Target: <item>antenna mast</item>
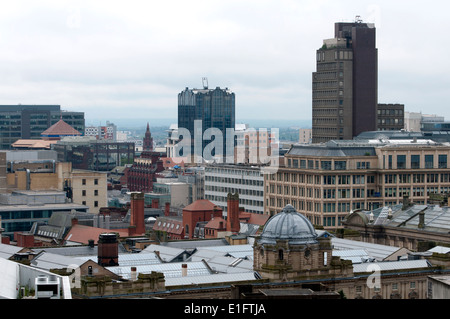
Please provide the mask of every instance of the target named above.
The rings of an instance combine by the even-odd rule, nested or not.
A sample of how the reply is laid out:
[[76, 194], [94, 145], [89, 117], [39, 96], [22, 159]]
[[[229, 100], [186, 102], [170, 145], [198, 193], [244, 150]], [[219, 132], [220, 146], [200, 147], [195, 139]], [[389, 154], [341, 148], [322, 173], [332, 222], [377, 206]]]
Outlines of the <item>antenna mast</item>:
[[208, 89], [208, 81], [207, 77], [203, 77], [202, 79], [203, 87], [204, 89]]

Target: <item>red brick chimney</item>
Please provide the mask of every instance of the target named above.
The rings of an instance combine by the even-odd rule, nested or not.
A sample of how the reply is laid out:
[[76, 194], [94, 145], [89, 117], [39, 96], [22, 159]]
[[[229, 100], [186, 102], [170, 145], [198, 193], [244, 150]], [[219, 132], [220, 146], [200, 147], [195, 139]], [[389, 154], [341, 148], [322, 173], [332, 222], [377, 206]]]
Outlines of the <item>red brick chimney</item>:
[[30, 233], [22, 232], [21, 233], [17, 233], [17, 246], [22, 247], [34, 247], [34, 235]]
[[144, 193], [132, 193], [131, 196], [131, 216], [130, 229], [135, 228], [132, 232], [136, 235], [140, 235], [145, 234], [145, 227], [144, 204], [145, 206], [144, 199]]
[[234, 194], [229, 193], [227, 197], [227, 231], [234, 233], [238, 233], [240, 231], [239, 212], [239, 195], [238, 193]]
[[76, 218], [72, 218], [71, 223], [72, 227], [78, 224], [78, 219]]
[[118, 259], [118, 237], [116, 233], [104, 233], [99, 235], [98, 244], [98, 264], [102, 266], [119, 266]]
[[157, 199], [152, 199], [152, 208], [159, 208], [159, 200]]
[[166, 216], [170, 216], [170, 202], [166, 202], [165, 204], [165, 208], [164, 215]]

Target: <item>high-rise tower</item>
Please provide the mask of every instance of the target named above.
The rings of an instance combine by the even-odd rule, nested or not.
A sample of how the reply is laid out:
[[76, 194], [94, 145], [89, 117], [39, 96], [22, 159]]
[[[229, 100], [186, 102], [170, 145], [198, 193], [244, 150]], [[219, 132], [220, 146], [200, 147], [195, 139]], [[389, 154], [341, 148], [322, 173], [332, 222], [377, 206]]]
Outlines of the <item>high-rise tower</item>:
[[[220, 154], [227, 157], [227, 129], [235, 129], [235, 94], [227, 88], [223, 89], [219, 87], [211, 89], [204, 85], [203, 89], [191, 89], [187, 88], [178, 94], [178, 130], [183, 128], [189, 131], [191, 139], [191, 155], [202, 157], [206, 146], [211, 143], [214, 139], [205, 138], [205, 131], [211, 128], [219, 129], [223, 138], [222, 143], [224, 149], [216, 150], [214, 155]], [[194, 138], [200, 138], [195, 148]], [[201, 132], [200, 130], [195, 121], [201, 126]], [[234, 143], [231, 150], [234, 152]]]
[[377, 129], [378, 80], [378, 55], [376, 45], [376, 30], [373, 24], [363, 23], [358, 17], [355, 22], [335, 24], [335, 38], [324, 40], [324, 44], [317, 52], [317, 70], [313, 73], [312, 86], [313, 95], [312, 100], [312, 140], [314, 144], [334, 139], [351, 139], [365, 131], [373, 131]]

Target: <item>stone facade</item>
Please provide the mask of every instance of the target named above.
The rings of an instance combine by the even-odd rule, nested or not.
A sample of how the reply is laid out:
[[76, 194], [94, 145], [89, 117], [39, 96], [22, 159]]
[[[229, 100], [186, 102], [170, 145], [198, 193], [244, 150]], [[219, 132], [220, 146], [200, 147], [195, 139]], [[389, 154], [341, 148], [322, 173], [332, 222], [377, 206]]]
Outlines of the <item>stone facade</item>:
[[150, 292], [165, 291], [165, 282], [163, 273], [152, 272], [151, 274], [139, 274], [136, 281], [113, 282], [111, 278], [107, 276], [105, 277], [90, 277], [86, 276], [81, 279], [81, 287], [75, 296], [94, 297], [100, 297], [112, 298], [118, 295], [136, 294]]

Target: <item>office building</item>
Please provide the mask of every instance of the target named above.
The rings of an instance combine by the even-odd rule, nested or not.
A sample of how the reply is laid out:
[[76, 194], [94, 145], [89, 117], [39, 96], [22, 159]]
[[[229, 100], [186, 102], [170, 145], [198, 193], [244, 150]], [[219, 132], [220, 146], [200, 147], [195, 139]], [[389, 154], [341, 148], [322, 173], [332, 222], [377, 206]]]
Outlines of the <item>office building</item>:
[[81, 137], [66, 137], [52, 145], [52, 149], [56, 151], [58, 155], [58, 161], [63, 162], [71, 162], [74, 169], [85, 169], [99, 171], [110, 171], [116, 167], [128, 163], [132, 163], [135, 155], [135, 144], [131, 142], [114, 142], [106, 140], [98, 140], [94, 137], [90, 136], [85, 136]]
[[86, 126], [85, 131], [85, 136], [93, 136], [97, 138], [98, 139], [102, 140], [104, 139], [112, 141], [118, 141], [117, 136], [117, 126], [108, 121], [107, 120], [106, 125], [94, 126]]
[[9, 191], [38, 191], [43, 192], [48, 190], [65, 192], [68, 202], [87, 206], [91, 214], [98, 214], [100, 207], [108, 207], [107, 196], [107, 173], [85, 170], [73, 170], [70, 162], [61, 163], [54, 160], [30, 160], [12, 160], [7, 162], [7, 186]]
[[230, 164], [224, 165], [214, 164], [205, 166], [205, 198], [216, 204], [224, 211], [224, 215], [227, 216], [227, 197], [229, 193], [239, 194], [239, 206], [244, 208], [246, 212], [263, 214], [264, 210], [264, 177], [260, 167], [245, 165], [234, 165]]
[[377, 111], [377, 131], [399, 131], [404, 129], [404, 104], [378, 104]]
[[278, 151], [279, 146], [277, 134], [270, 130], [264, 129], [258, 129], [250, 128], [248, 124], [236, 124], [235, 129], [236, 143], [234, 155], [234, 164], [243, 164], [258, 165], [267, 163], [272, 154], [272, 150]]
[[417, 112], [405, 112], [404, 118], [405, 122], [404, 129], [409, 132], [421, 132], [423, 129], [428, 130], [430, 127], [432, 132], [434, 129], [434, 124], [446, 122], [444, 116], [440, 116], [435, 114], [424, 114]]
[[450, 193], [450, 167], [448, 163], [450, 148], [449, 144], [439, 144], [429, 140], [372, 140], [330, 141], [325, 144], [307, 146], [303, 145], [294, 145], [285, 156], [286, 167], [279, 167], [277, 174], [265, 175], [264, 186], [265, 194], [264, 213], [275, 214], [281, 211], [284, 206], [291, 204], [315, 224], [331, 229], [342, 227], [342, 220], [350, 211], [360, 209], [373, 210], [381, 207], [398, 204], [403, 201], [403, 196], [409, 196], [414, 203], [424, 205], [428, 204], [430, 194]]
[[54, 212], [65, 212], [69, 213], [73, 210], [77, 212], [88, 213], [90, 208], [88, 206], [72, 203], [67, 203], [66, 198], [66, 193], [58, 191], [16, 191], [9, 194], [0, 194], [0, 214], [2, 221], [2, 226], [4, 229], [3, 236], [9, 236], [12, 240], [15, 232], [29, 232], [34, 222], [47, 222]]
[[[190, 135], [191, 141], [186, 141], [190, 146], [190, 154], [196, 161], [203, 157], [207, 159], [211, 159], [210, 155], [215, 156], [221, 155], [226, 157], [227, 153], [227, 129], [235, 129], [235, 94], [227, 88], [223, 89], [219, 87], [210, 90], [207, 85], [200, 89], [191, 89], [187, 88], [178, 95], [178, 134], [183, 135], [179, 132], [181, 128], [187, 129]], [[216, 149], [203, 153], [207, 145], [213, 143], [212, 139], [208, 137], [203, 133], [210, 128], [215, 128], [221, 131], [223, 139], [215, 143], [219, 147], [218, 143], [222, 142], [222, 150]], [[234, 137], [233, 139], [233, 145], [229, 145], [231, 156], [234, 154]], [[196, 122], [201, 125], [201, 130], [194, 131]], [[198, 139], [197, 147], [194, 147], [194, 138]], [[179, 156], [187, 156], [184, 154], [176, 154]], [[184, 135], [183, 139], [187, 139]]]
[[312, 129], [299, 128], [299, 143], [302, 144], [311, 144], [312, 140]]
[[376, 130], [377, 122], [377, 77], [378, 69], [376, 41], [376, 30], [373, 24], [369, 24], [358, 21], [350, 23], [335, 23], [335, 38], [324, 40], [324, 44], [317, 52], [317, 63], [316, 70], [313, 74], [312, 83], [313, 94], [312, 101], [312, 143], [326, 142], [330, 140], [349, 140], [362, 132]]
[[61, 120], [73, 127], [76, 131], [84, 132], [85, 128], [85, 123], [84, 112], [70, 112], [61, 110], [60, 105], [22, 105], [0, 105], [0, 149], [11, 149], [11, 144], [20, 139], [41, 139], [41, 134], [46, 130]]

